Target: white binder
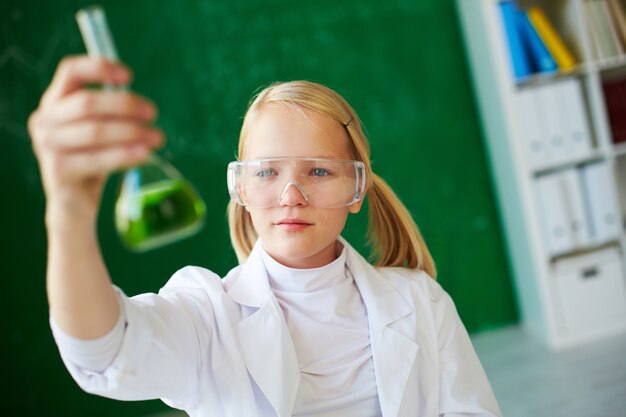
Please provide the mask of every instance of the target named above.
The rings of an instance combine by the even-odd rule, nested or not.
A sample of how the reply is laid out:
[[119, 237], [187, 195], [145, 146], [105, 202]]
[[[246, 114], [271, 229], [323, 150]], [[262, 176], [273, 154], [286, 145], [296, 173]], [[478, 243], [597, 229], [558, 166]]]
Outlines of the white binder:
[[568, 229], [566, 209], [561, 195], [559, 181], [559, 174], [541, 176], [536, 179], [536, 183], [539, 206], [539, 212], [546, 249], [549, 255], [553, 255], [569, 251], [573, 248], [573, 243]]
[[600, 162], [583, 166], [580, 171], [581, 181], [585, 193], [589, 216], [589, 222], [591, 226], [593, 238], [596, 243], [602, 243], [619, 237], [622, 231], [622, 223], [617, 200], [614, 179], [608, 164], [605, 162]]
[[570, 233], [573, 247], [583, 247], [591, 244], [592, 240], [591, 231], [585, 206], [584, 197], [577, 170], [573, 168], [565, 171], [560, 174], [560, 190], [564, 203]]
[[546, 248], [550, 255], [557, 255], [571, 251], [576, 248], [585, 246], [591, 243], [591, 235], [584, 204], [583, 196], [577, 172], [573, 168], [561, 172], [542, 176], [536, 179], [536, 183], [538, 194], [539, 208]]
[[555, 83], [556, 108], [559, 113], [559, 123], [563, 132], [564, 142], [563, 152], [561, 156], [563, 161], [570, 161], [580, 159], [589, 156], [592, 150], [591, 129], [590, 131], [584, 99], [581, 88], [580, 81], [575, 78], [571, 78]]
[[568, 162], [589, 156], [592, 150], [591, 132], [585, 107], [584, 99], [579, 79], [571, 78], [544, 85], [525, 88], [517, 94], [517, 105], [520, 115], [520, 121], [525, 142], [526, 156], [531, 168], [536, 169], [544, 168], [548, 165]]
[[544, 127], [541, 122], [537, 112], [537, 96], [535, 88], [526, 88], [519, 92], [517, 96], [517, 106], [520, 116], [521, 131], [523, 135], [526, 158], [531, 169], [538, 169], [544, 167], [549, 163], [546, 152], [547, 150], [547, 135]]
[[562, 126], [560, 107], [562, 107], [559, 97], [558, 83], [550, 83], [542, 86], [536, 89], [538, 101], [535, 107], [543, 130], [544, 130], [546, 148], [545, 152], [546, 158], [546, 163], [551, 164], [563, 163], [566, 159], [566, 143], [565, 132]]
[[541, 226], [546, 248], [548, 254], [553, 255], [568, 251], [573, 248], [573, 242], [568, 229], [566, 209], [561, 194], [559, 182], [559, 174], [542, 176], [536, 179], [536, 183], [539, 207], [539, 216], [541, 220]]

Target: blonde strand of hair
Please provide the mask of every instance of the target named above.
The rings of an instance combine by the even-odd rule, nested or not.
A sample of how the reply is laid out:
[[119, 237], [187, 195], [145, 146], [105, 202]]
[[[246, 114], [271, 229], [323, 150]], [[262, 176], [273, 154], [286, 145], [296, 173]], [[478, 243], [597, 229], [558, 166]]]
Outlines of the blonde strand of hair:
[[244, 207], [230, 200], [228, 207], [228, 219], [231, 241], [239, 263], [244, 263], [247, 259], [258, 237], [252, 223], [251, 217]]
[[434, 279], [436, 278], [436, 267], [419, 229], [408, 210], [389, 186], [381, 177], [372, 173], [371, 187], [368, 191], [369, 223], [368, 241], [371, 247], [377, 266], [395, 266], [421, 269]]

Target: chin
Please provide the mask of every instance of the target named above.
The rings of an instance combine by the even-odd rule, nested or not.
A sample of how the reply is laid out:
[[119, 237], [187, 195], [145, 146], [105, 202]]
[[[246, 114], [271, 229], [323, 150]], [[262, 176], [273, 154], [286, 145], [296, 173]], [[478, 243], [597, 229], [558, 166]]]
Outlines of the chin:
[[284, 241], [279, 245], [274, 245], [268, 246], [268, 252], [280, 262], [288, 266], [299, 268], [313, 268], [323, 266], [334, 260], [334, 246], [332, 252], [326, 250], [329, 245], [317, 245], [313, 246], [310, 239], [306, 239], [302, 242], [290, 241]]

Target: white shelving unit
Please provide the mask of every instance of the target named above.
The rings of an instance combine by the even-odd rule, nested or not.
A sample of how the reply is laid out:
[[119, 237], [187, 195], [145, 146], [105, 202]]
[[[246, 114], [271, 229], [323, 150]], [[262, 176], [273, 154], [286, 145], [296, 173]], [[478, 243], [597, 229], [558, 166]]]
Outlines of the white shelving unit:
[[[492, 175], [500, 208], [513, 270], [515, 287], [523, 326], [532, 334], [554, 349], [564, 348], [626, 330], [626, 144], [614, 144], [603, 91], [603, 81], [610, 78], [626, 78], [626, 55], [600, 61], [593, 58], [592, 42], [582, 0], [566, 0], [518, 1], [519, 8], [525, 9], [534, 5], [541, 7], [579, 64], [571, 73], [532, 76], [520, 84], [514, 79], [506, 35], [497, 0], [456, 0], [470, 64], [490, 159]], [[568, 171], [582, 172], [588, 166], [598, 162], [606, 163], [613, 177], [607, 186], [618, 204], [620, 228], [616, 236], [609, 239], [590, 241], [556, 254], [548, 248], [537, 188], [538, 179]], [[589, 151], [572, 159], [537, 167], [529, 161], [527, 148], [527, 127], [520, 108], [520, 96], [526, 91], [560, 83], [565, 80], [574, 80], [579, 83], [591, 138]]]

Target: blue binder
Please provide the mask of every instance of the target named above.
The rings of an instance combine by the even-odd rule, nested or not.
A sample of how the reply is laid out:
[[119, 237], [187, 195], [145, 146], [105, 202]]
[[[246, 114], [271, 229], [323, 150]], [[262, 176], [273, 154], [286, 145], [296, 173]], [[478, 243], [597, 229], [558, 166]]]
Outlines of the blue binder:
[[531, 69], [536, 72], [550, 73], [558, 70], [558, 65], [545, 45], [525, 11], [518, 11], [518, 25], [524, 48], [530, 53], [531, 63]]
[[528, 77], [532, 72], [531, 64], [524, 46], [524, 42], [521, 35], [517, 6], [514, 1], [501, 1], [499, 5], [508, 42], [509, 50], [511, 59], [514, 78], [518, 81], [522, 80]]

